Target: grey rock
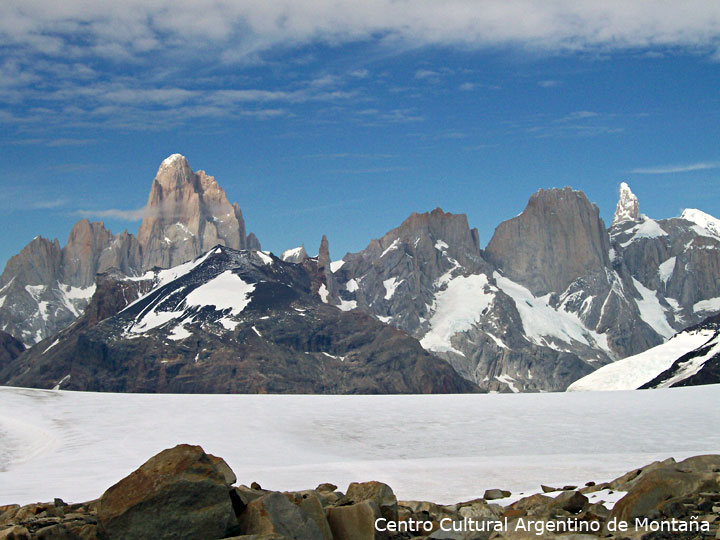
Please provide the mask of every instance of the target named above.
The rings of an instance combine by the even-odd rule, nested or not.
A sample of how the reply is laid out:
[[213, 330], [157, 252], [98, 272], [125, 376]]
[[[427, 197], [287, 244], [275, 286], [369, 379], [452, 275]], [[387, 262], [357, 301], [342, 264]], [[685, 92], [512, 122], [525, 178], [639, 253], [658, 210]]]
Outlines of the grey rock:
[[554, 500], [555, 504], [564, 510], [571, 513], [580, 513], [590, 500], [583, 494], [573, 490], [565, 491], [559, 495]]
[[499, 489], [490, 489], [485, 491], [483, 498], [487, 500], [492, 500], [503, 499], [511, 496], [511, 492]]
[[273, 492], [250, 502], [244, 511], [239, 517], [240, 529], [245, 535], [252, 534], [265, 535], [274, 534], [297, 540], [320, 540], [324, 537], [316, 522], [307, 515], [299, 506], [292, 503], [281, 493]]
[[367, 500], [356, 504], [331, 507], [327, 509], [327, 519], [333, 535], [334, 540], [379, 540], [386, 536], [376, 531], [375, 524], [375, 520], [381, 517], [379, 509], [373, 501]]

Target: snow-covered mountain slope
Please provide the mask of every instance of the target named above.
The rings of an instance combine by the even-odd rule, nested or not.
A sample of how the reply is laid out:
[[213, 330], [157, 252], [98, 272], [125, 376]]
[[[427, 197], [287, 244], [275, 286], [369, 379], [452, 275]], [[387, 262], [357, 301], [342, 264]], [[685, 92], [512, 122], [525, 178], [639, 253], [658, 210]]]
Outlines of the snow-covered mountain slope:
[[180, 443], [200, 444], [207, 452], [224, 457], [244, 485], [256, 480], [267, 489], [290, 490], [311, 488], [322, 482], [333, 482], [344, 490], [351, 481], [379, 480], [391, 485], [399, 499], [430, 500], [448, 504], [481, 497], [488, 488], [510, 489], [515, 497], [539, 491], [541, 485], [578, 485], [589, 480], [607, 481], [654, 460], [718, 452], [720, 433], [709, 427], [720, 425], [720, 408], [714, 407], [720, 386], [713, 386], [609, 394], [598, 392], [512, 395], [396, 396], [159, 395], [95, 393], [0, 388], [0, 504], [44, 501], [59, 497], [68, 502], [91, 500], [142, 464], [151, 455]]
[[567, 391], [588, 391], [629, 390], [643, 388], [661, 388], [694, 384], [712, 384], [720, 381], [720, 317], [716, 316], [708, 319], [702, 323], [677, 334], [661, 345], [603, 367], [570, 385]]
[[167, 270], [149, 272], [140, 278], [108, 277], [103, 281], [86, 314], [69, 328], [33, 347], [0, 370], [0, 382], [11, 385], [100, 391], [206, 393], [431, 393], [475, 392], [479, 389], [456, 373], [451, 366], [425, 351], [415, 339], [362, 313], [348, 313], [322, 302], [319, 291], [325, 284], [316, 259], [307, 259], [301, 264], [287, 263], [267, 253], [217, 246], [195, 260]]

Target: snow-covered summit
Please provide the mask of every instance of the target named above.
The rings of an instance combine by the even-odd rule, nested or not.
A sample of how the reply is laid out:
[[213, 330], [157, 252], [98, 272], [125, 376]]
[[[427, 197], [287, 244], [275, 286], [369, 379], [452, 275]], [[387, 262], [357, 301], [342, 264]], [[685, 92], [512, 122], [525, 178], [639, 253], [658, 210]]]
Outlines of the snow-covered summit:
[[172, 166], [176, 162], [180, 160], [187, 162], [186, 157], [178, 153], [174, 153], [162, 161], [160, 168]]
[[627, 183], [623, 182], [620, 185], [620, 193], [612, 223], [614, 225], [623, 221], [630, 220], [637, 220], [639, 217], [639, 203], [637, 198], [631, 190]]
[[286, 262], [299, 263], [308, 258], [304, 245], [283, 251], [281, 259]]
[[720, 237], [720, 220], [698, 209], [687, 209], [682, 212], [681, 219], [689, 221], [700, 227], [709, 233], [714, 236]]

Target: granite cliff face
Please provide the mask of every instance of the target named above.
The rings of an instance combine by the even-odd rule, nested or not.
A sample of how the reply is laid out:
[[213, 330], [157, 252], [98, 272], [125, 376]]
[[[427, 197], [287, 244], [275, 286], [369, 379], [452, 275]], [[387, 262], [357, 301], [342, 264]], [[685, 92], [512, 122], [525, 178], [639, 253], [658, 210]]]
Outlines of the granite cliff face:
[[537, 296], [566, 290], [571, 283], [580, 277], [603, 273], [609, 266], [609, 237], [597, 207], [589, 202], [584, 193], [567, 188], [562, 189], [540, 190], [531, 197], [525, 210], [518, 216], [500, 224], [485, 251], [486, 258], [494, 264], [508, 277], [524, 285]]
[[245, 225], [241, 211], [237, 204], [230, 204], [223, 190], [214, 178], [203, 171], [193, 172], [184, 156], [174, 154], [163, 161], [152, 184], [143, 220], [138, 232], [138, 239], [143, 251], [143, 268], [169, 268], [193, 259], [218, 244], [235, 249], [246, 249], [248, 241], [245, 231]]
[[0, 384], [49, 388], [60, 385], [63, 389], [132, 392], [216, 393], [440, 393], [478, 391], [477, 387], [457, 374], [448, 364], [428, 353], [411, 337], [360, 312], [346, 313], [322, 302], [315, 290], [319, 272], [316, 259], [308, 259], [302, 264], [286, 263], [261, 251], [238, 251], [218, 245], [195, 260], [167, 270], [156, 270], [138, 278], [107, 275], [100, 281], [91, 306], [77, 323], [32, 348], [0, 371]]
[[252, 233], [246, 237], [244, 220], [237, 204], [231, 205], [213, 177], [208, 176], [202, 171], [194, 173], [183, 156], [175, 154], [163, 161], [152, 184], [147, 207], [137, 238], [126, 231], [115, 235], [100, 222], [79, 221], [73, 227], [63, 248], [58, 242], [36, 237], [18, 254], [9, 260], [0, 278], [0, 329], [11, 334], [28, 345], [38, 342], [72, 323], [83, 312], [94, 292], [96, 275], [114, 269], [131, 277], [153, 267], [166, 268], [189, 261], [218, 243], [236, 249], [260, 249], [260, 243]]

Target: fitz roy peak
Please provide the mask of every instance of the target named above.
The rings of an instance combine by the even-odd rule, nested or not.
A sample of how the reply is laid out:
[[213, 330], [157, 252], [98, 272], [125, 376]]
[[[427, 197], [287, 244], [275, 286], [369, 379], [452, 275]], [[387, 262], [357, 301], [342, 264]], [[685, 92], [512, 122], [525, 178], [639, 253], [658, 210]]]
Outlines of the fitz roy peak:
[[[138, 239], [143, 251], [143, 270], [155, 267], [169, 268], [193, 259], [218, 244], [238, 250], [249, 248], [242, 213], [237, 203], [230, 205], [224, 191], [213, 177], [202, 171], [193, 172], [184, 156], [174, 154], [163, 161], [152, 184], [143, 220], [138, 232]], [[252, 249], [260, 248], [253, 244]]]
[[167, 268], [189, 261], [218, 244], [237, 249], [261, 249], [254, 234], [245, 235], [245, 225], [239, 205], [229, 203], [224, 192], [213, 178], [203, 171], [193, 172], [184, 156], [174, 154], [162, 162], [152, 183], [147, 205], [137, 238], [126, 231], [114, 236], [101, 222], [78, 221], [72, 229], [65, 246], [61, 247], [57, 239], [52, 241], [38, 236], [9, 260], [0, 278], [0, 330], [9, 333], [27, 345], [32, 345], [68, 326], [83, 312], [95, 290], [95, 275], [113, 269], [131, 277], [153, 267]]

